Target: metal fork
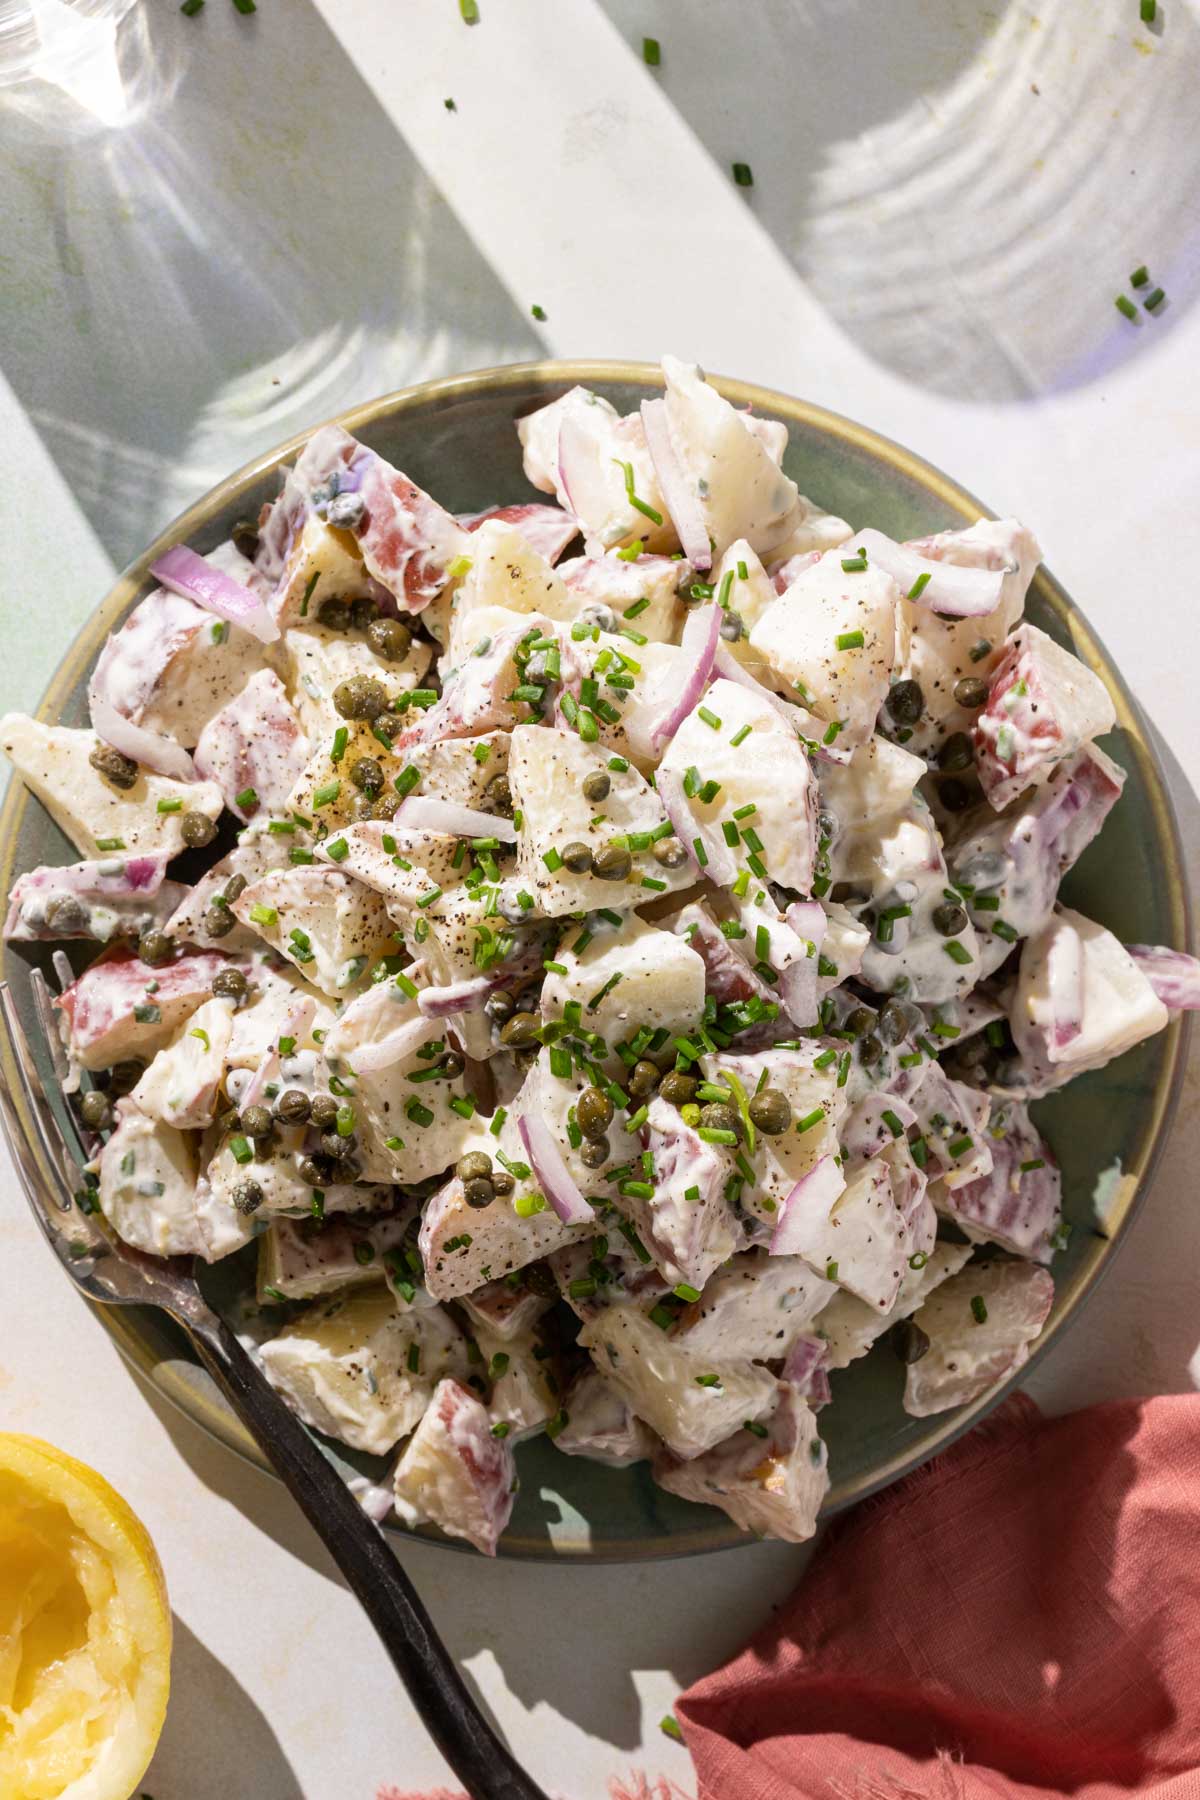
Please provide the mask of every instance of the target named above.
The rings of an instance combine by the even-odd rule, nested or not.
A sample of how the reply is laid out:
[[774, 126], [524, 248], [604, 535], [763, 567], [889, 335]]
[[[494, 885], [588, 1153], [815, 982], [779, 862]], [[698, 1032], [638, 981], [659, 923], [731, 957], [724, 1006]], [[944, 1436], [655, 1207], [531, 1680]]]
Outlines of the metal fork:
[[[436, 1745], [474, 1800], [547, 1800], [490, 1726], [465, 1684], [415, 1590], [377, 1526], [368, 1518], [329, 1461], [275, 1392], [235, 1334], [203, 1299], [189, 1258], [157, 1259], [131, 1249], [107, 1230], [98, 1211], [81, 1211], [75, 1200], [88, 1154], [63, 1131], [39, 1074], [8, 983], [0, 981], [0, 1022], [40, 1153], [35, 1156], [21, 1127], [17, 1098], [0, 1063], [0, 1117], [29, 1205], [50, 1247], [77, 1288], [95, 1303], [160, 1306], [186, 1331], [198, 1355], [325, 1544], [370, 1619]], [[33, 971], [34, 995], [59, 1076], [63, 1072], [49, 994], [40, 971]]]

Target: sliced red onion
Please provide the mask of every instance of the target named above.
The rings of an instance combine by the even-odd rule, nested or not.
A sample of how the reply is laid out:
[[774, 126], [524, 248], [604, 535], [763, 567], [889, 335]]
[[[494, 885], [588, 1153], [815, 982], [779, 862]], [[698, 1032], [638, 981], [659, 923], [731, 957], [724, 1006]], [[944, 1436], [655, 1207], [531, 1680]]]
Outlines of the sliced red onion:
[[674, 771], [660, 766], [656, 778], [656, 790], [677, 838], [685, 846], [690, 862], [699, 870], [701, 866], [694, 850], [694, 840], [699, 836], [709, 860], [701, 872], [719, 886], [731, 886], [738, 874], [736, 863], [722, 833], [711, 826], [701, 825], [693, 813], [683, 789], [682, 778]]
[[163, 586], [192, 600], [209, 611], [247, 631], [264, 643], [276, 641], [282, 634], [266, 607], [250, 590], [185, 546], [177, 545], [156, 560], [149, 571]]
[[672, 738], [684, 719], [701, 699], [711, 675], [720, 638], [721, 608], [715, 603], [689, 613], [682, 632], [681, 647], [687, 659], [683, 665], [681, 685], [675, 698], [662, 718], [650, 729], [651, 748], [657, 753]]
[[[928, 559], [906, 546], [898, 544], [877, 530], [868, 529], [855, 534], [850, 543], [865, 550], [869, 562], [891, 576], [906, 596], [925, 609], [960, 618], [980, 617], [995, 611], [1001, 601], [1004, 578], [1003, 570], [998, 572]], [[929, 577], [920, 593], [914, 596], [911, 590], [922, 575]]]
[[393, 823], [403, 828], [469, 838], [494, 837], [505, 843], [516, 843], [517, 831], [512, 820], [437, 799], [411, 795], [403, 801], [393, 816]]
[[[265, 1088], [279, 1073], [281, 1058], [278, 1039], [261, 1058], [240, 1103], [244, 1107], [258, 1103]], [[306, 1034], [315, 1014], [315, 1000], [304, 996], [291, 1005], [285, 1013], [279, 1033], [280, 1038], [289, 1037], [299, 1042]]]
[[642, 401], [641, 413], [647, 444], [661, 492], [679, 538], [682, 551], [698, 571], [707, 571], [712, 565], [712, 552], [706, 520], [698, 498], [689, 488], [671, 440], [665, 400]]
[[1128, 945], [1129, 953], [1163, 1005], [1173, 1012], [1200, 1009], [1200, 961], [1185, 953], [1161, 946]]
[[126, 718], [98, 687], [95, 673], [89, 688], [88, 702], [92, 725], [98, 736], [117, 751], [154, 772], [184, 782], [195, 782], [197, 777], [191, 756], [173, 740], [150, 731]]
[[800, 936], [813, 943], [818, 954], [821, 950], [828, 924], [828, 919], [822, 906], [817, 900], [795, 902], [788, 906], [784, 915], [787, 924]]
[[469, 1011], [477, 1010], [484, 1000], [502, 984], [502, 980], [490, 975], [482, 975], [477, 977], [440, 987], [431, 987], [420, 990], [417, 996], [417, 1004], [423, 1017], [431, 1019], [446, 1018]]
[[546, 1198], [561, 1221], [568, 1225], [594, 1223], [595, 1213], [582, 1194], [567, 1168], [558, 1146], [544, 1120], [535, 1114], [525, 1114], [518, 1121], [519, 1132], [533, 1169]]
[[[917, 1114], [907, 1101], [887, 1091], [873, 1091], [865, 1096], [855, 1107], [841, 1129], [840, 1136], [843, 1149], [851, 1162], [868, 1161], [896, 1141], [897, 1137], [918, 1123]], [[887, 1117], [887, 1113], [901, 1126], [901, 1132], [897, 1135]]]
[[820, 1157], [812, 1169], [797, 1182], [783, 1201], [769, 1247], [769, 1255], [801, 1254], [827, 1220], [833, 1206], [845, 1188], [845, 1179], [833, 1156], [828, 1154]]
[[369, 1074], [390, 1066], [414, 1053], [437, 1029], [436, 1021], [422, 1017], [408, 1020], [380, 1039], [357, 1047], [346, 1053], [344, 1059], [356, 1075]]

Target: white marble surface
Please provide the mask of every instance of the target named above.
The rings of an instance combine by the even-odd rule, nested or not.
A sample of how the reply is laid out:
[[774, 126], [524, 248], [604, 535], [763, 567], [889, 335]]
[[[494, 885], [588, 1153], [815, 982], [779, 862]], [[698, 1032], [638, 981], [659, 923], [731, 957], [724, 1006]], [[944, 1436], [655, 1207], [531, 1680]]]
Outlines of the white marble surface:
[[[211, 0], [196, 20], [143, 2], [123, 27], [119, 68], [75, 71], [71, 97], [45, 86], [0, 96], [0, 606], [6, 628], [0, 706], [30, 702], [106, 581], [176, 510], [236, 464], [320, 416], [408, 380], [542, 353], [656, 358], [665, 349], [807, 396], [874, 425], [939, 463], [996, 508], [1025, 516], [1153, 715], [1195, 875], [1200, 855], [1200, 740], [1187, 647], [1194, 646], [1200, 379], [1200, 148], [1193, 113], [1200, 58], [1198, 0], [1165, 0], [1153, 32], [1139, 25], [1135, 0], [1021, 6], [1006, 0], [766, 0], [737, 9], [717, 0], [480, 0], [481, 24], [465, 28], [453, 0], [262, 0], [253, 20]], [[133, 1381], [97, 1321], [69, 1295], [26, 1222], [8, 1164], [0, 1172], [0, 1426], [43, 1433], [105, 1470], [144, 1516], [164, 1556], [177, 1622], [175, 1686], [166, 1733], [145, 1787], [155, 1800], [373, 1800], [380, 1783], [432, 1784], [445, 1774], [355, 1606], [279, 1488], [220, 1449]], [[417, 1548], [407, 1558], [432, 1612], [511, 1740], [547, 1787], [587, 1800], [635, 1764], [688, 1780], [686, 1756], [656, 1730], [679, 1687], [730, 1651], [789, 1589], [804, 1553], [766, 1544], [680, 1565], [584, 1570], [482, 1564]], [[1140, 1219], [1099, 1295], [1028, 1384], [1054, 1410], [1117, 1394], [1185, 1389], [1197, 1383], [1199, 1082], [1193, 1069], [1177, 1126]], [[1111, 299], [1143, 260], [1171, 297], [1159, 319], [1127, 327]], [[662, 69], [642, 66], [642, 32], [662, 40]], [[753, 164], [753, 190], [732, 186], [731, 161]]]

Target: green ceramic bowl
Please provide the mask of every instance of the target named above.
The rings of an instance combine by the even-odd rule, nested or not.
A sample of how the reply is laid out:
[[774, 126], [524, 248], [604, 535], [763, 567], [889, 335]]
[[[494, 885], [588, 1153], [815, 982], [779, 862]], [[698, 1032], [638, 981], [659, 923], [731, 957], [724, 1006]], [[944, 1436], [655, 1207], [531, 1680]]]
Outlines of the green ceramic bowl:
[[[1181, 1030], [1175, 1023], [1164, 1034], [1038, 1105], [1039, 1122], [1061, 1158], [1071, 1246], [1055, 1259], [1056, 1302], [1034, 1356], [1044, 1356], [1106, 1269], [1146, 1186], [1172, 1113], [1181, 1071]], [[626, 411], [662, 387], [660, 372], [649, 365], [550, 362], [485, 371], [404, 390], [342, 415], [340, 421], [455, 511], [528, 496], [513, 420], [580, 382]], [[1135, 704], [1095, 635], [1059, 586], [1042, 570], [1029, 594], [1029, 616], [1103, 676], [1115, 698], [1118, 726], [1105, 746], [1127, 771], [1126, 791], [1102, 835], [1067, 880], [1067, 900], [1130, 941], [1188, 945], [1189, 921], [1179, 843], [1164, 783]], [[644, 1464], [622, 1472], [560, 1454], [543, 1438], [520, 1447], [521, 1493], [500, 1553], [518, 1557], [622, 1560], [689, 1554], [749, 1542], [718, 1510], [694, 1506], [658, 1490]], [[902, 539], [971, 523], [986, 510], [936, 470], [888, 440], [835, 415], [768, 390], [718, 378], [716, 385], [736, 404], [784, 421], [791, 432], [785, 467], [803, 491], [834, 513]], [[834, 1404], [821, 1415], [833, 1476], [828, 1511], [846, 1506], [911, 1470], [984, 1415], [1007, 1390], [1002, 1384], [974, 1405], [930, 1419], [910, 1420], [901, 1409], [902, 1369], [884, 1347], [833, 1378]], [[237, 473], [192, 507], [124, 574], [68, 652], [38, 711], [45, 721], [85, 724], [85, 682], [101, 643], [149, 586], [148, 567], [169, 545], [181, 541], [207, 552], [279, 489], [279, 465], [294, 459], [302, 440], [294, 440]], [[195, 1421], [262, 1468], [268, 1466], [174, 1328], [155, 1310], [101, 1309], [101, 1317], [130, 1361]], [[0, 884], [5, 892], [19, 870], [71, 858], [70, 848], [20, 783], [12, 784], [0, 823]], [[29, 993], [25, 971], [31, 947], [9, 947], [4, 960], [18, 997]], [[227, 1262], [205, 1281], [216, 1298], [230, 1292], [240, 1273]], [[340, 1466], [378, 1475], [382, 1465], [329, 1446]]]

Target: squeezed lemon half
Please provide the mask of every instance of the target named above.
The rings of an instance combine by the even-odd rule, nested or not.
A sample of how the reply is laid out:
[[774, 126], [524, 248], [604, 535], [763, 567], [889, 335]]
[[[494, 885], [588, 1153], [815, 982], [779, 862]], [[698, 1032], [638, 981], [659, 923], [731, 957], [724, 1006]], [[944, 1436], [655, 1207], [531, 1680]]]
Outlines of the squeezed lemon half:
[[163, 1724], [169, 1687], [171, 1618], [162, 1569], [147, 1531], [130, 1507], [97, 1472], [36, 1438], [0, 1433], [0, 1794], [7, 1800], [128, 1800], [151, 1759]]

